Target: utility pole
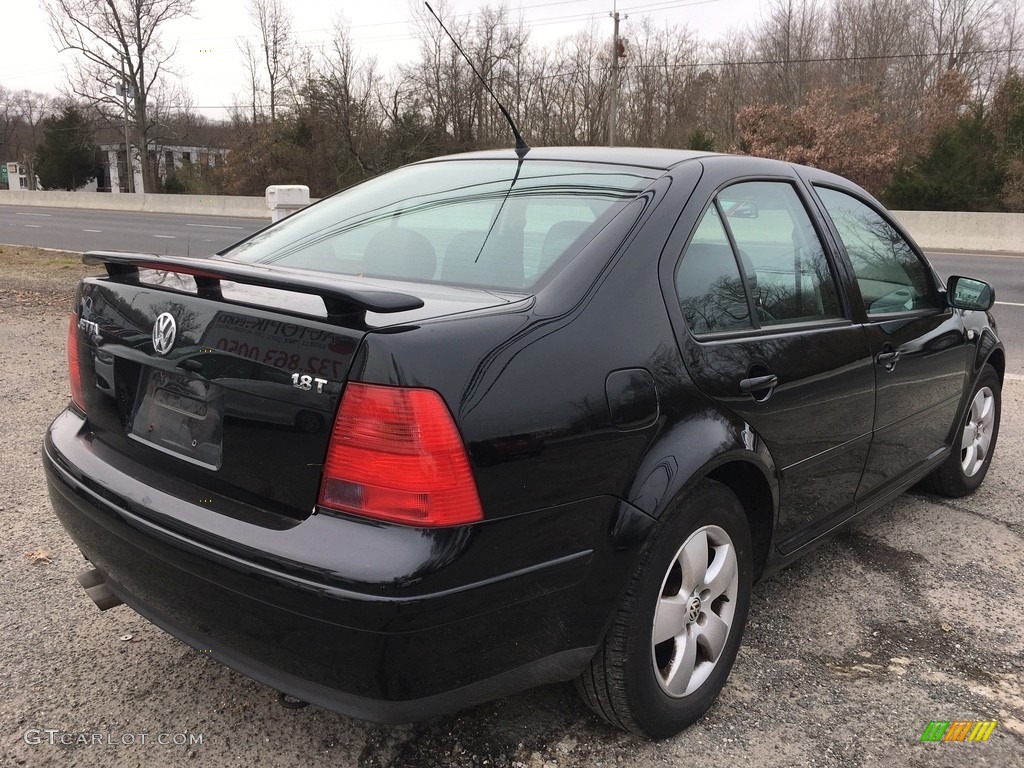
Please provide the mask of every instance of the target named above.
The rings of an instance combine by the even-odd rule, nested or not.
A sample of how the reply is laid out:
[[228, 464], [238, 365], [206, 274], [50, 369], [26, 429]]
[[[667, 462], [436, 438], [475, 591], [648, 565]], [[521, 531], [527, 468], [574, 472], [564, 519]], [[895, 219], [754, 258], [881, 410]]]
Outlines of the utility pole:
[[129, 126], [128, 99], [129, 87], [126, 81], [124, 65], [124, 58], [122, 54], [120, 58], [121, 72], [121, 82], [118, 88], [122, 97], [124, 121], [124, 131], [126, 151], [126, 173], [128, 177], [128, 193], [134, 192], [134, 169], [131, 154], [129, 132]]
[[609, 108], [608, 131], [608, 147], [615, 147], [616, 133], [617, 100], [619, 83], [619, 59], [623, 54], [621, 43], [619, 37], [619, 30], [620, 20], [625, 20], [628, 16], [620, 16], [613, 3], [613, 11], [609, 15], [614, 19], [614, 27], [611, 52], [612, 60], [612, 79]]

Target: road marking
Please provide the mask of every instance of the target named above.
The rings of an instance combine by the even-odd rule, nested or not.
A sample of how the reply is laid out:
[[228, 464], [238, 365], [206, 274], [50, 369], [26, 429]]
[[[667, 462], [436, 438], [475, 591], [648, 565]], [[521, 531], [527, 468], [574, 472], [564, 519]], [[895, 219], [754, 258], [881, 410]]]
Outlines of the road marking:
[[40, 225], [26, 224], [25, 227], [32, 228], [39, 228], [42, 226]]
[[169, 239], [176, 239], [176, 237], [174, 236], [160, 235], [154, 235], [152, 236], [156, 238]]
[[194, 224], [188, 223], [184, 226], [193, 227], [214, 228], [227, 229], [240, 230], [243, 228], [240, 226], [216, 225], [200, 224]]
[[1018, 259], [1024, 258], [1024, 255], [1012, 253], [995, 253], [991, 252], [977, 253], [969, 251], [933, 251], [925, 250], [925, 256], [967, 257], [968, 259], [979, 258]]
[[102, 232], [102, 230], [92, 229], [84, 229], [81, 231], [85, 232], [98, 233]]
[[52, 216], [51, 214], [39, 213], [32, 213], [16, 212], [15, 215], [28, 216], [44, 217], [48, 217]]
[[993, 303], [997, 305], [1010, 306], [1020, 307], [1024, 307], [1024, 303], [1006, 302], [997, 301]]

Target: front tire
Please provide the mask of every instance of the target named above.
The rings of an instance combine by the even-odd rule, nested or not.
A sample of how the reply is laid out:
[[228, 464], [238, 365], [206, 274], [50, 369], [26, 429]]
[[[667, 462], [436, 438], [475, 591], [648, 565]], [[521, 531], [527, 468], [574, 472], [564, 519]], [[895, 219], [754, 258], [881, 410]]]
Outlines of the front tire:
[[639, 565], [601, 647], [576, 684], [583, 697], [596, 712], [613, 725], [654, 740], [673, 736], [701, 717], [709, 709], [725, 684], [739, 647], [749, 607], [752, 576], [752, 560], [749, 526], [740, 501], [725, 485], [704, 479], [681, 497], [665, 515], [660, 526], [645, 546]]
[[996, 444], [1000, 420], [1001, 404], [1000, 380], [998, 374], [991, 365], [986, 365], [982, 370], [971, 396], [971, 401], [956, 433], [950, 457], [926, 480], [926, 488], [945, 496], [955, 498], [971, 494], [981, 485], [988, 471]]

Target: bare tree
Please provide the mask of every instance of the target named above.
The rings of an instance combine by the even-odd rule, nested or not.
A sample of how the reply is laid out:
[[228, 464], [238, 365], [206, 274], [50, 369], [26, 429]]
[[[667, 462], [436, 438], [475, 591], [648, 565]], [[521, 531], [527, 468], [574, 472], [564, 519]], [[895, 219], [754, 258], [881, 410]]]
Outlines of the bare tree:
[[20, 109], [16, 98], [16, 94], [0, 85], [0, 159], [11, 155], [10, 143], [21, 119]]
[[731, 146], [738, 141], [738, 128], [736, 118], [740, 110], [754, 101], [757, 93], [753, 68], [745, 64], [753, 57], [749, 36], [741, 32], [735, 32], [711, 45], [710, 50], [713, 78], [713, 95], [709, 104], [709, 118], [711, 131], [719, 148]]
[[262, 100], [261, 96], [263, 88], [261, 73], [262, 65], [260, 48], [251, 38], [241, 38], [238, 42], [239, 50], [242, 54], [247, 77], [249, 84], [249, 98], [252, 122], [255, 124], [262, 109]]
[[657, 28], [649, 17], [643, 17], [628, 26], [625, 64], [621, 80], [622, 124], [623, 143], [645, 146], [685, 147], [692, 133], [708, 130], [708, 106], [713, 96], [709, 75], [699, 59], [703, 51], [696, 38], [686, 27], [668, 26]]
[[47, 95], [29, 90], [12, 91], [0, 86], [0, 161], [16, 160], [26, 164], [29, 189], [36, 189], [34, 171], [35, 149], [42, 120], [54, 112], [55, 108], [54, 100]]
[[75, 67], [69, 74], [69, 90], [104, 113], [119, 112], [121, 108], [119, 89], [128, 88], [128, 116], [141, 157], [144, 190], [152, 190], [158, 187], [155, 165], [148, 161], [148, 152], [157, 124], [150, 113], [153, 94], [175, 53], [176, 45], [165, 45], [161, 35], [164, 23], [193, 14], [194, 0], [43, 0], [51, 27], [63, 49], [79, 53]]
[[562, 42], [559, 72], [565, 75], [554, 79], [556, 91], [553, 101], [555, 134], [555, 143], [579, 143], [595, 145], [602, 144], [607, 136], [606, 131], [611, 83], [610, 56], [610, 43], [600, 35], [593, 23], [589, 28]]
[[15, 142], [15, 154], [25, 163], [27, 170], [29, 189], [36, 189], [35, 159], [36, 155], [36, 148], [40, 138], [39, 134], [43, 119], [53, 114], [56, 110], [55, 100], [48, 95], [28, 90], [20, 90], [13, 95], [20, 117], [21, 127], [19, 140]]
[[[468, 146], [473, 118], [471, 95], [475, 85], [475, 79], [462, 58], [433, 17], [421, 8], [414, 10], [414, 35], [419, 39], [420, 57], [418, 61], [401, 69], [401, 75], [413, 88], [430, 118], [436, 138], [449, 137], [456, 143]], [[449, 3], [443, 0], [437, 3], [436, 10], [456, 39], [465, 40], [469, 34], [469, 21], [455, 19]]]
[[795, 107], [804, 103], [810, 91], [820, 84], [820, 61], [824, 26], [822, 6], [817, 0], [770, 0], [766, 17], [754, 39], [754, 54], [761, 63], [759, 67], [765, 88], [761, 96], [766, 100]]
[[254, 106], [257, 81], [255, 72], [257, 56], [261, 59], [266, 76], [266, 89], [271, 120], [276, 122], [278, 108], [284, 98], [292, 73], [294, 40], [291, 14], [282, 4], [281, 0], [249, 0], [247, 5], [251, 21], [257, 29], [260, 37], [258, 55], [252, 43], [244, 43], [242, 51], [246, 58], [252, 84]]
[[1024, 33], [1024, 9], [1020, 2], [1009, 2], [1005, 11], [1002, 15], [1002, 28], [999, 33], [999, 40], [1003, 43], [1004, 58], [1002, 70], [1004, 75], [1015, 72], [1020, 72], [1024, 66], [1024, 51], [1021, 47], [1021, 40]]

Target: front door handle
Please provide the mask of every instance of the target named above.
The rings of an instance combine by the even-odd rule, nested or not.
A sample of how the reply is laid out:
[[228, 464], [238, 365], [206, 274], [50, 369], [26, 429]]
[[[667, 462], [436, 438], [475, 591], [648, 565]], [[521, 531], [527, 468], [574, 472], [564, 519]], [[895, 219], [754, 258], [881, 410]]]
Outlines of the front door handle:
[[767, 400], [770, 395], [772, 390], [777, 386], [779, 381], [777, 376], [772, 374], [743, 379], [739, 383], [740, 391], [746, 394], [750, 394], [760, 401]]
[[884, 368], [889, 372], [893, 371], [901, 356], [901, 352], [898, 350], [889, 349], [878, 354], [875, 359], [876, 364]]

